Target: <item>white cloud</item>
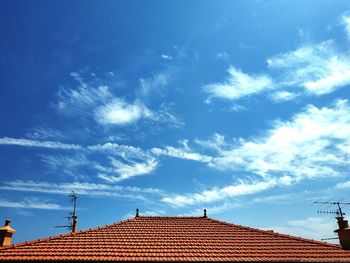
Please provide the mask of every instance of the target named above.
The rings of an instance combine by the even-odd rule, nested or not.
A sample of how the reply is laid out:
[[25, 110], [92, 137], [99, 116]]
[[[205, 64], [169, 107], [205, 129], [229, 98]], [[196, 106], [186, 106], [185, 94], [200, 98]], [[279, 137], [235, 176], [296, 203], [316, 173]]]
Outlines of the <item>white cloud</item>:
[[0, 199], [0, 207], [15, 208], [28, 209], [32, 209], [53, 210], [68, 210], [68, 208], [55, 203], [52, 203], [41, 200], [34, 198], [27, 198], [21, 201], [7, 201], [9, 200]]
[[163, 55], [162, 53], [161, 58], [167, 60], [171, 60], [174, 58], [172, 56], [164, 54]]
[[228, 70], [229, 76], [224, 83], [220, 83], [208, 84], [203, 87], [203, 91], [209, 94], [209, 98], [218, 98], [232, 100], [236, 100], [246, 96], [261, 93], [267, 90], [274, 89], [275, 86], [271, 78], [265, 75], [249, 75], [231, 66]]
[[109, 182], [118, 182], [137, 176], [149, 174], [153, 172], [158, 166], [158, 161], [148, 152], [140, 148], [126, 145], [119, 145], [115, 143], [108, 143], [100, 145], [100, 144], [87, 147], [88, 150], [116, 156], [120, 157], [123, 161], [118, 160], [113, 157], [109, 157], [110, 163], [107, 167], [100, 164], [95, 164], [94, 167], [100, 172], [98, 177], [105, 180]]
[[274, 102], [282, 102], [289, 101], [293, 100], [299, 96], [300, 96], [300, 94], [286, 91], [278, 91], [271, 94], [270, 97]]
[[274, 195], [262, 197], [258, 197], [253, 199], [253, 202], [262, 203], [271, 203], [284, 201], [296, 198], [299, 195], [295, 194], [281, 194], [277, 195]]
[[348, 143], [350, 139], [350, 108], [347, 101], [343, 100], [339, 100], [333, 108], [319, 108], [309, 105], [304, 112], [297, 114], [290, 121], [280, 122], [275, 122], [274, 127], [263, 136], [249, 141], [241, 139], [232, 145], [230, 149], [222, 149], [218, 156], [212, 159], [210, 166], [217, 169], [228, 170], [239, 170], [248, 171], [259, 175], [263, 177], [274, 175], [284, 175], [286, 180], [301, 180], [305, 178], [314, 178], [340, 175], [341, 172], [335, 167], [346, 167], [350, 162], [348, 153], [340, 150], [338, 144]]
[[350, 39], [350, 15], [348, 14], [342, 16], [342, 21], [341, 21], [342, 23], [345, 27], [346, 32], [349, 39]]
[[125, 160], [129, 161], [132, 159], [136, 159], [145, 161], [146, 160], [150, 158], [150, 155], [144, 150], [138, 147], [136, 147], [128, 145], [122, 145], [115, 143], [108, 142], [104, 144], [98, 144], [86, 147], [87, 150], [95, 152], [98, 152], [111, 155], [115, 155], [119, 156]]
[[162, 198], [162, 201], [175, 207], [180, 207], [205, 203], [215, 202], [229, 198], [253, 194], [272, 188], [279, 184], [278, 180], [272, 179], [264, 181], [260, 181], [246, 182], [242, 181], [237, 184], [231, 185], [226, 186], [222, 188], [213, 188], [199, 193], [181, 194], [175, 194], [167, 196]]
[[141, 119], [152, 119], [154, 114], [153, 112], [146, 107], [143, 103], [139, 101], [129, 104], [123, 100], [116, 97], [115, 99], [108, 103], [104, 105], [98, 107], [95, 112], [95, 120], [100, 123], [103, 124], [125, 125], [129, 125], [136, 122]]
[[84, 182], [79, 182], [57, 183], [37, 181], [25, 181], [18, 180], [14, 181], [8, 181], [3, 183], [0, 187], [0, 189], [5, 190], [25, 192], [34, 192], [52, 194], [69, 195], [73, 190], [77, 195], [81, 195], [93, 197], [112, 197], [133, 199], [146, 200], [145, 195], [163, 195], [163, 191], [159, 189], [155, 188], [143, 188], [127, 186], [121, 186], [105, 184], [100, 184]]
[[332, 41], [326, 41], [316, 45], [310, 45], [304, 46], [294, 51], [274, 56], [266, 61], [270, 68], [275, 70], [279, 70], [282, 80], [279, 84], [281, 87], [290, 86], [297, 86], [302, 87], [307, 94], [317, 95], [317, 96], [330, 93], [343, 86], [350, 84], [350, 63], [347, 55], [335, 51], [334, 44]]
[[107, 170], [108, 171], [113, 173], [114, 172], [118, 174], [118, 176], [114, 176], [105, 174], [100, 174], [99, 177], [100, 178], [110, 182], [119, 182], [133, 177], [152, 173], [158, 166], [158, 162], [154, 159], [152, 158], [144, 162], [134, 162], [124, 163], [116, 159], [112, 158], [111, 159], [111, 163], [112, 167]]
[[[59, 142], [53, 141], [45, 141], [33, 140], [18, 138], [20, 139], [14, 138], [4, 137], [0, 139], [0, 145], [12, 145], [24, 147], [33, 147], [54, 149], [61, 150], [87, 151], [90, 152], [98, 152], [106, 154], [117, 155], [128, 161], [131, 158], [145, 160], [151, 156], [141, 149], [142, 148], [126, 145], [121, 145], [114, 143], [108, 142], [104, 144], [99, 144], [87, 146], [83, 146], [78, 144], [67, 144]], [[81, 154], [79, 163], [81, 163], [83, 157]], [[60, 157], [56, 157], [56, 159]]]
[[343, 189], [350, 189], [350, 181], [345, 181], [347, 182], [338, 183], [336, 186], [336, 188]]
[[211, 161], [211, 157], [209, 156], [197, 153], [185, 148], [176, 148], [171, 146], [167, 146], [164, 148], [152, 148], [151, 151], [154, 154], [158, 156], [163, 155], [172, 157], [177, 158], [189, 160], [198, 161], [206, 163]]
[[[287, 222], [284, 226], [272, 226], [264, 227], [264, 229], [269, 230], [273, 230], [282, 233], [307, 238], [312, 238], [318, 240], [325, 238], [336, 237], [333, 230], [337, 229], [334, 219], [314, 218], [310, 217], [305, 219], [291, 220]], [[338, 241], [334, 239], [333, 243], [338, 243]]]
[[50, 149], [72, 150], [82, 150], [83, 148], [82, 146], [75, 144], [67, 144], [59, 142], [51, 141], [43, 141], [24, 139], [20, 139], [5, 137], [1, 138], [0, 139], [0, 145], [12, 145], [28, 147], [51, 148]]

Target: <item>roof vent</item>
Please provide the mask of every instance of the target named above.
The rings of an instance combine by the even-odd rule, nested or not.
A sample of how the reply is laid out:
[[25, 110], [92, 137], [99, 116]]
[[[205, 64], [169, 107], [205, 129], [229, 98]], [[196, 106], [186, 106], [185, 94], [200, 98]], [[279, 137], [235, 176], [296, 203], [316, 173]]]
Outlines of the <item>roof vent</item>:
[[206, 218], [207, 218], [207, 211], [208, 210], [204, 209], [204, 213], [203, 217]]
[[136, 212], [136, 213], [135, 217], [139, 217], [139, 209], [137, 207]]

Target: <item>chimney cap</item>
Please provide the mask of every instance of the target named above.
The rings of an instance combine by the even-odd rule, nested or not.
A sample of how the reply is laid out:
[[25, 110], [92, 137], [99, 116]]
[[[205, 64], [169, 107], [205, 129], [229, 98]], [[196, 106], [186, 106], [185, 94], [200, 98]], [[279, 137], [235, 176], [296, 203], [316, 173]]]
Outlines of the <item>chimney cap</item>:
[[5, 231], [10, 233], [14, 233], [17, 231], [13, 229], [10, 227], [11, 220], [10, 219], [6, 219], [5, 222], [4, 226], [0, 228], [0, 231]]

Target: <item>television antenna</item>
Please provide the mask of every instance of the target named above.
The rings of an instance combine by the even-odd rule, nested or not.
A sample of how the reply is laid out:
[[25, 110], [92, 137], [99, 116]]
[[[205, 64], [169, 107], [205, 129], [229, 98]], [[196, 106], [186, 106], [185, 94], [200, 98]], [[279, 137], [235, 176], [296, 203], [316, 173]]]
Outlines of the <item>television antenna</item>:
[[76, 210], [77, 196], [73, 190], [69, 196], [71, 197], [71, 202], [73, 202], [73, 211], [68, 213], [70, 214], [66, 217], [64, 218], [67, 218], [67, 225], [55, 226], [53, 227], [56, 228], [66, 228], [72, 232], [76, 232], [77, 222], [78, 222], [77, 219]]
[[318, 204], [321, 206], [325, 205], [328, 207], [332, 206], [336, 206], [336, 210], [330, 210], [332, 211], [326, 210], [318, 210], [317, 213], [320, 214], [325, 214], [336, 215], [336, 218], [344, 218], [345, 213], [343, 212], [342, 208], [343, 208], [348, 205], [350, 205], [350, 203], [349, 202], [335, 201], [330, 201], [332, 200], [326, 201], [318, 201], [320, 200], [316, 201], [315, 200], [314, 204]]

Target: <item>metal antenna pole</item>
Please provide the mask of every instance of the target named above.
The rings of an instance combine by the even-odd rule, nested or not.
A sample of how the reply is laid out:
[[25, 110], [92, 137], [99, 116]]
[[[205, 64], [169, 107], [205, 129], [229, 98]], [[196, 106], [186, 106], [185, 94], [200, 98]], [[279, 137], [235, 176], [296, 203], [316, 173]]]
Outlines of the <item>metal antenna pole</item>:
[[73, 212], [70, 212], [68, 216], [66, 217], [68, 221], [68, 223], [67, 225], [59, 226], [53, 226], [56, 228], [66, 228], [72, 231], [72, 232], [76, 232], [78, 220], [77, 221], [76, 211], [76, 207], [77, 197], [74, 191], [72, 191], [72, 192], [69, 196], [71, 197], [71, 201], [73, 201]]

